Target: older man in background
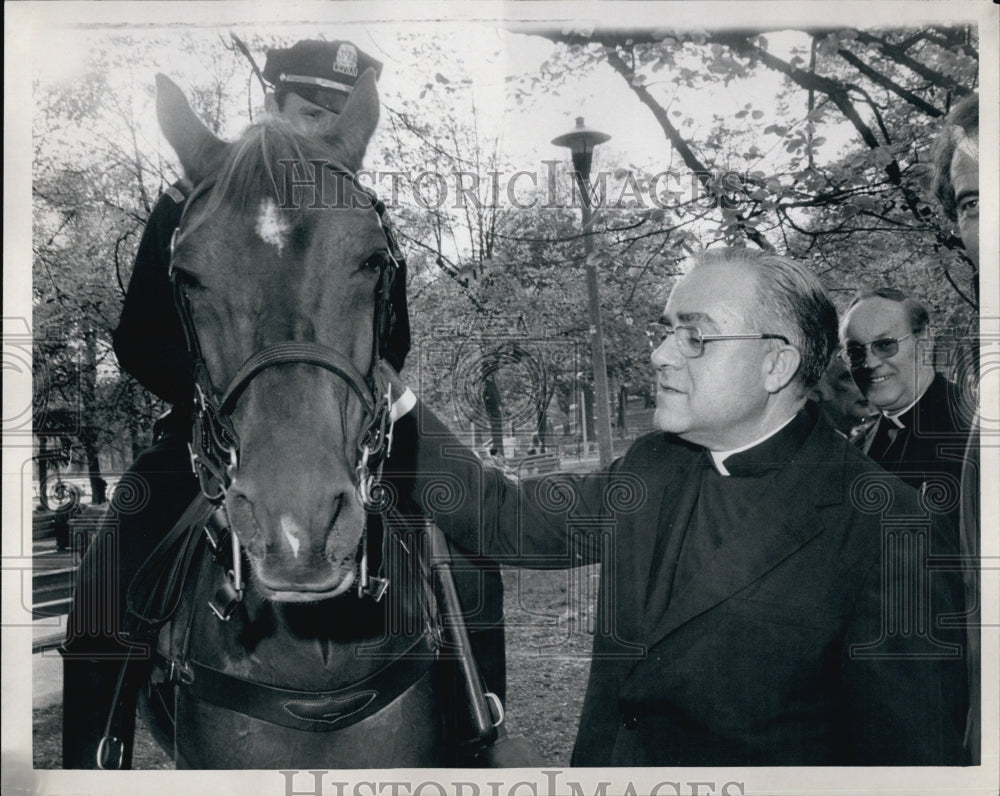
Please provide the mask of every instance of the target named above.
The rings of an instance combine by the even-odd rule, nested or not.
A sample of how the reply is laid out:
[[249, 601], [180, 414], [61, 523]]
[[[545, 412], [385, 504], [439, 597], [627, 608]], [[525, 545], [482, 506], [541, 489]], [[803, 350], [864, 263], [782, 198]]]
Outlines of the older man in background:
[[810, 398], [820, 406], [828, 422], [848, 439], [855, 440], [866, 434], [877, 419], [879, 412], [863, 395], [854, 380], [850, 370], [839, 356], [833, 356], [821, 379], [810, 392]]
[[944, 496], [940, 502], [953, 526], [957, 542], [960, 478], [970, 428], [965, 401], [957, 386], [935, 370], [932, 357], [933, 345], [929, 312], [919, 301], [895, 288], [880, 288], [860, 293], [847, 309], [841, 324], [842, 355], [862, 393], [882, 414], [868, 439], [867, 452], [874, 460], [920, 491]]

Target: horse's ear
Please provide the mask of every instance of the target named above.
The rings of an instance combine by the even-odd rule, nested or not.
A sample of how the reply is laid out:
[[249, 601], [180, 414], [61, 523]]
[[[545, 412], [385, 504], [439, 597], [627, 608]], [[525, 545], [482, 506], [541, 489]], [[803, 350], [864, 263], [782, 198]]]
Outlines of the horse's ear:
[[157, 94], [157, 116], [161, 130], [180, 160], [187, 177], [196, 184], [210, 174], [226, 147], [225, 143], [214, 135], [201, 121], [193, 111], [180, 88], [164, 74], [156, 74]]
[[344, 159], [344, 165], [356, 171], [362, 167], [367, 146], [378, 123], [380, 108], [374, 69], [368, 69], [358, 79], [341, 113], [333, 123], [330, 129], [323, 134], [324, 139], [338, 150]]

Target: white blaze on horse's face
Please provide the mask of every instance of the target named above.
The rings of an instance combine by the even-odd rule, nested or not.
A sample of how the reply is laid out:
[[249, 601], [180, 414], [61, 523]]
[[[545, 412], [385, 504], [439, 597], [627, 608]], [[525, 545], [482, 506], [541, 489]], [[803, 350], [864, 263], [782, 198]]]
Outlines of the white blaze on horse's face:
[[275, 247], [280, 256], [283, 252], [290, 226], [282, 216], [274, 199], [269, 197], [261, 201], [259, 214], [257, 218], [256, 231], [262, 241]]
[[282, 515], [280, 519], [280, 525], [292, 551], [294, 558], [298, 558], [299, 548], [301, 543], [300, 538], [303, 534], [303, 531], [293, 517], [286, 515]]

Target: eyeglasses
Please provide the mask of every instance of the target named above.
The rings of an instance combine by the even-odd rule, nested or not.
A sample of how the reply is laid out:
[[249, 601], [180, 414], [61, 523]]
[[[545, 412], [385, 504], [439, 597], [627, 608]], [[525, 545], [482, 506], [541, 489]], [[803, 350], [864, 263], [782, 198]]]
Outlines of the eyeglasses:
[[866, 344], [862, 344], [854, 342], [848, 343], [838, 355], [842, 361], [850, 367], [856, 369], [863, 366], [867, 358], [867, 352], [869, 348], [875, 356], [883, 360], [895, 355], [899, 349], [899, 342], [913, 336], [913, 332], [902, 337], [896, 338], [889, 337], [878, 339]]
[[657, 349], [669, 336], [673, 335], [679, 351], [686, 358], [698, 358], [704, 353], [704, 343], [725, 340], [744, 340], [777, 339], [789, 345], [789, 340], [782, 335], [770, 334], [748, 334], [704, 335], [698, 327], [687, 325], [670, 326], [662, 323], [655, 322], [647, 325], [646, 334], [649, 339], [651, 348]]

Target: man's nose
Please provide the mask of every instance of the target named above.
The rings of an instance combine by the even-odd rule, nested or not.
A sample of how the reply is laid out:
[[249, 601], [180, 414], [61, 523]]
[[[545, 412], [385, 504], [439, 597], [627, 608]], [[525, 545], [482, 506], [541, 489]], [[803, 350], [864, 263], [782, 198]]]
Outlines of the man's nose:
[[681, 353], [675, 340], [676, 335], [672, 334], [665, 337], [663, 341], [650, 353], [650, 359], [653, 366], [658, 369], [662, 367], [678, 367], [682, 365], [685, 359]]
[[873, 347], [869, 345], [864, 350], [864, 360], [862, 364], [862, 367], [868, 370], [872, 370], [879, 366], [879, 365], [883, 360], [874, 353]]

